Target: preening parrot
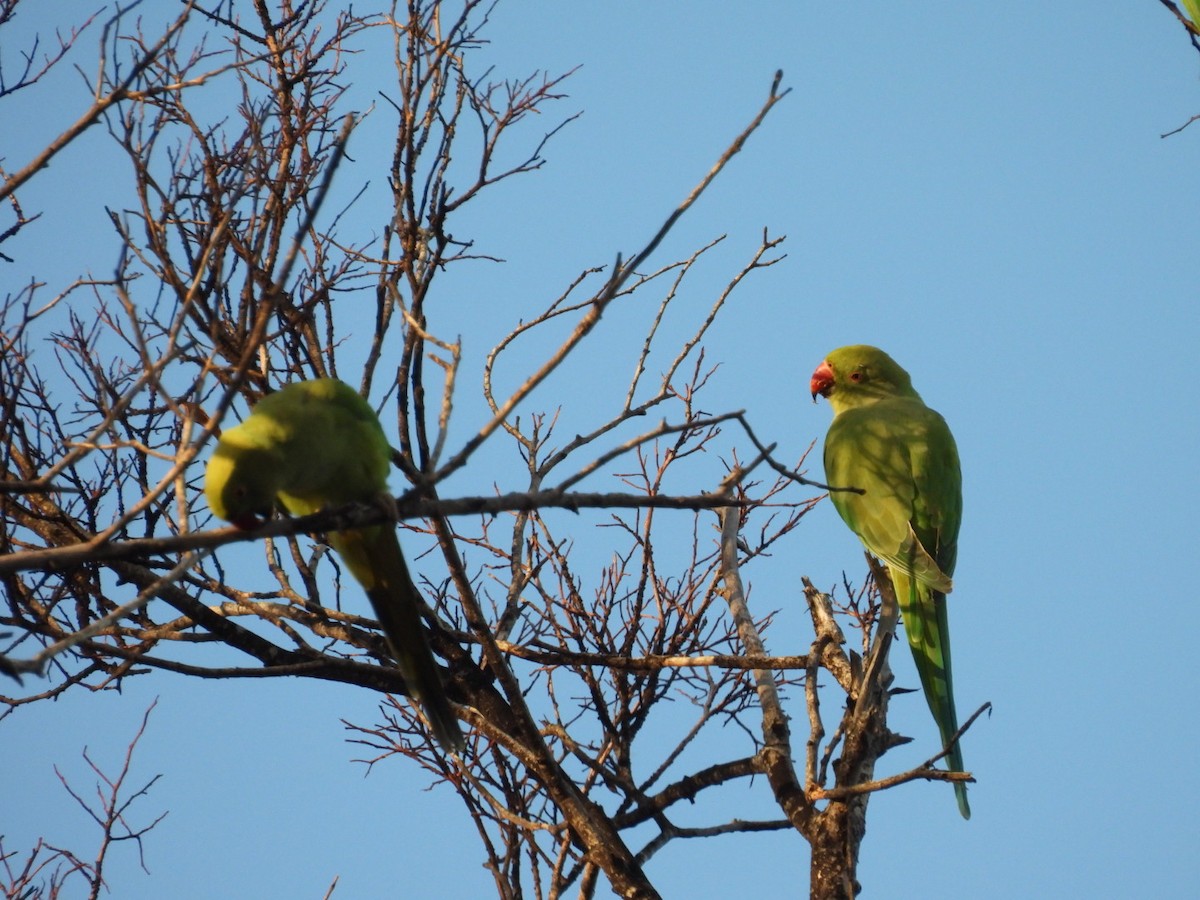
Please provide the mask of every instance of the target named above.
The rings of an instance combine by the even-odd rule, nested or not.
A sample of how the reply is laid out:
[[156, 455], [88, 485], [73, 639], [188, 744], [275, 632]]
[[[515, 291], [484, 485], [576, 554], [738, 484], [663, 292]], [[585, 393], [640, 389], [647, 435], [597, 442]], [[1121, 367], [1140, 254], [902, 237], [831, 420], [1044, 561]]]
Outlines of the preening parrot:
[[[951, 589], [962, 506], [960, 464], [955, 442], [943, 416], [926, 406], [912, 384], [909, 374], [882, 350], [864, 344], [835, 349], [815, 370], [810, 383], [813, 399], [820, 395], [828, 399], [835, 413], [824, 446], [824, 468], [829, 486], [860, 488], [865, 492], [831, 491], [830, 498], [841, 517], [871, 553], [888, 563], [890, 576], [924, 692], [945, 747], [958, 729], [952, 685], [950, 642], [946, 598]], [[962, 817], [971, 817], [964, 783], [953, 784]], [[964, 771], [961, 749], [957, 743], [947, 755], [951, 771]]]
[[[369, 404], [352, 388], [336, 379], [324, 378], [291, 384], [261, 399], [243, 423], [224, 432], [207, 467], [205, 491], [212, 513], [244, 530], [258, 527], [277, 505], [297, 516], [355, 502], [374, 502], [390, 496], [387, 482], [391, 464], [391, 448], [379, 421]], [[421, 703], [437, 741], [448, 751], [462, 751], [465, 745], [458, 721], [446, 696], [437, 665], [424, 635], [419, 595], [411, 580], [393, 524], [329, 533], [328, 541], [366, 592], [411, 695]]]

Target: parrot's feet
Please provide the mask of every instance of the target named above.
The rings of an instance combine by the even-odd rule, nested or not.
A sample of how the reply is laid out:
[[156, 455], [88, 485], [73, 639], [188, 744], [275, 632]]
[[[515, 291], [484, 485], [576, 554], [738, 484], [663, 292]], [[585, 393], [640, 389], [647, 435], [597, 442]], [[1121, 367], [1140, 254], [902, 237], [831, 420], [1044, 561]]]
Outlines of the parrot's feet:
[[388, 517], [393, 523], [398, 522], [400, 518], [398, 509], [398, 505], [394, 496], [387, 492], [383, 492], [375, 496], [372, 502], [383, 510]]

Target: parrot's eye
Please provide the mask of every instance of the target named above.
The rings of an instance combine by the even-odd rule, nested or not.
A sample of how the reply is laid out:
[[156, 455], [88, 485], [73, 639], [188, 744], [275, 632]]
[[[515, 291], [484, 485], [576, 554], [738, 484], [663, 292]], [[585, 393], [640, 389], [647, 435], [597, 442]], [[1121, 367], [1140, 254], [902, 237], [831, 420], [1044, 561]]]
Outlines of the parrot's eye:
[[864, 377], [864, 373], [859, 370], [851, 372], [849, 377], [851, 381], [857, 383], [862, 381]]

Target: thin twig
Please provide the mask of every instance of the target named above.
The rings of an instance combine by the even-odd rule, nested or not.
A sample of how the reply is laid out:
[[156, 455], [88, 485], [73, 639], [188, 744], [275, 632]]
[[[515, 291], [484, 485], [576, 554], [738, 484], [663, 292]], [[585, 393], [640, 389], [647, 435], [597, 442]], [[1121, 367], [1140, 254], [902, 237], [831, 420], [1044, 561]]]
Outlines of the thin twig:
[[46, 647], [29, 659], [0, 657], [0, 670], [20, 680], [19, 675], [26, 673], [43, 674], [49, 662], [55, 657], [110, 627], [120, 620], [139, 610], [163, 589], [177, 581], [188, 571], [210, 554], [212, 550], [202, 550], [186, 555], [177, 565], [150, 586], [139, 592], [135, 598], [53, 644]]
[[570, 335], [540, 368], [526, 379], [499, 408], [492, 417], [433, 477], [434, 482], [440, 482], [463, 466], [478, 448], [506, 421], [516, 407], [534, 391], [593, 329], [600, 320], [608, 306], [634, 272], [651, 254], [683, 214], [691, 207], [724, 167], [742, 148], [749, 137], [761, 124], [767, 114], [791, 89], [778, 92], [782, 73], [777, 71], [767, 100], [752, 121], [734, 141], [709, 172], [669, 217], [643, 249], [627, 264], [623, 264], [618, 256], [609, 280]]

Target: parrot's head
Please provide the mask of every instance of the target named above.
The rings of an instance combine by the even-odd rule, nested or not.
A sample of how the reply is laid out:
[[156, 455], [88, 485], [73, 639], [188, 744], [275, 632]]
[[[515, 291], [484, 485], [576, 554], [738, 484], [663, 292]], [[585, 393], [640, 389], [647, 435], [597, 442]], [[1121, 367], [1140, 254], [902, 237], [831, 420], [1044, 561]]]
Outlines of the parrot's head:
[[812, 397], [823, 396], [831, 402], [836, 412], [846, 408], [868, 404], [887, 397], [916, 396], [909, 374], [883, 351], [869, 345], [850, 345], [831, 352], [814, 371], [810, 383]]
[[270, 516], [275, 504], [274, 473], [278, 466], [272, 455], [257, 448], [240, 444], [236, 427], [224, 434], [206, 468], [205, 491], [209, 506], [215, 515], [245, 530], [257, 528]]

